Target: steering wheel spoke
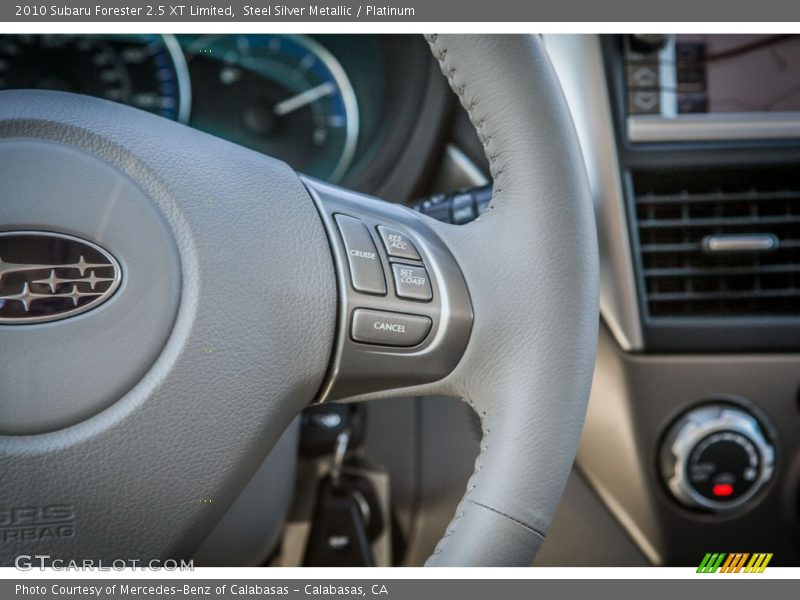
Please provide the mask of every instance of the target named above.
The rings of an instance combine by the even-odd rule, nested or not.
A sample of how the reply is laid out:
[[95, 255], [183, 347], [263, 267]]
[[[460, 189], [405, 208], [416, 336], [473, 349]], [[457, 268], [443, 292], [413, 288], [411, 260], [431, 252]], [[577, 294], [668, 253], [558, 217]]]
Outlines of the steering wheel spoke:
[[328, 234], [338, 275], [338, 330], [329, 374], [317, 401], [362, 399], [382, 390], [405, 388], [441, 380], [454, 369], [466, 346], [471, 331], [472, 311], [468, 291], [458, 265], [439, 235], [432, 229], [430, 220], [404, 207], [388, 203], [314, 180], [303, 179], [317, 205]]

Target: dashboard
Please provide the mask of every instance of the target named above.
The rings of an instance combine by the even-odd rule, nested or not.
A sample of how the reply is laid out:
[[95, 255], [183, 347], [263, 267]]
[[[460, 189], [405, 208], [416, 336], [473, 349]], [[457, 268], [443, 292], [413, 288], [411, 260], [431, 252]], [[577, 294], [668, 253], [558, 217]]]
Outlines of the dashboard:
[[[431, 58], [420, 36], [231, 34], [227, 35], [56, 35], [0, 35], [0, 89], [31, 88], [81, 93], [120, 102], [182, 123], [283, 160], [307, 175], [396, 199], [410, 194], [409, 186], [386, 190], [380, 188], [400, 162], [412, 180], [425, 171], [427, 158], [442, 127], [429, 127], [444, 117], [448, 104], [440, 86], [429, 77]], [[421, 125], [427, 127], [427, 139], [414, 143]]]

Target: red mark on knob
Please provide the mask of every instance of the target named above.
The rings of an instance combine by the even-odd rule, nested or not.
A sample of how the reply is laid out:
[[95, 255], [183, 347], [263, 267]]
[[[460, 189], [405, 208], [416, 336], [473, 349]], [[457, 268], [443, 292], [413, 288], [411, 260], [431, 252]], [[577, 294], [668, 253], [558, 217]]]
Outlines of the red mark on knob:
[[734, 490], [733, 486], [731, 484], [723, 483], [713, 485], [712, 491], [713, 495], [719, 497], [725, 497], [729, 496], [733, 494]]

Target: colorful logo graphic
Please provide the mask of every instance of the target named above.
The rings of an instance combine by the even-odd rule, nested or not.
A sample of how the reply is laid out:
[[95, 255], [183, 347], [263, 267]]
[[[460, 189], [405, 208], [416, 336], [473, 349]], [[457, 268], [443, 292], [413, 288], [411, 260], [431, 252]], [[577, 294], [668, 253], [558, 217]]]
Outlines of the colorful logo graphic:
[[770, 553], [706, 553], [703, 559], [697, 569], [697, 573], [763, 573], [774, 555]]

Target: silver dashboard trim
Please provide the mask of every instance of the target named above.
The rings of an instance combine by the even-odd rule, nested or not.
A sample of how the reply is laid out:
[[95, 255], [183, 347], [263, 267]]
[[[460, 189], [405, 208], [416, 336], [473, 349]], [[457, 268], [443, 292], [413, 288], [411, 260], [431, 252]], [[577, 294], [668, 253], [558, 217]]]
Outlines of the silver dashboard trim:
[[473, 186], [482, 186], [490, 183], [489, 179], [461, 149], [456, 145], [452, 143], [448, 143], [445, 148], [445, 159], [451, 163], [454, 169], [468, 179]]
[[755, 234], [710, 235], [704, 238], [701, 243], [701, 246], [704, 251], [709, 253], [724, 252], [760, 252], [774, 250], [779, 246], [779, 239], [773, 234]]
[[600, 248], [600, 304], [601, 314], [620, 347], [626, 351], [642, 351], [643, 337], [623, 191], [611, 110], [599, 36], [590, 35], [547, 34], [542, 37], [561, 83], [574, 120], [586, 163], [596, 215]]
[[635, 142], [676, 142], [789, 139], [800, 138], [800, 112], [777, 112], [760, 114], [748, 113], [711, 114], [683, 115], [672, 118], [655, 115], [646, 115], [628, 116], [627, 121], [627, 135], [629, 140]]

